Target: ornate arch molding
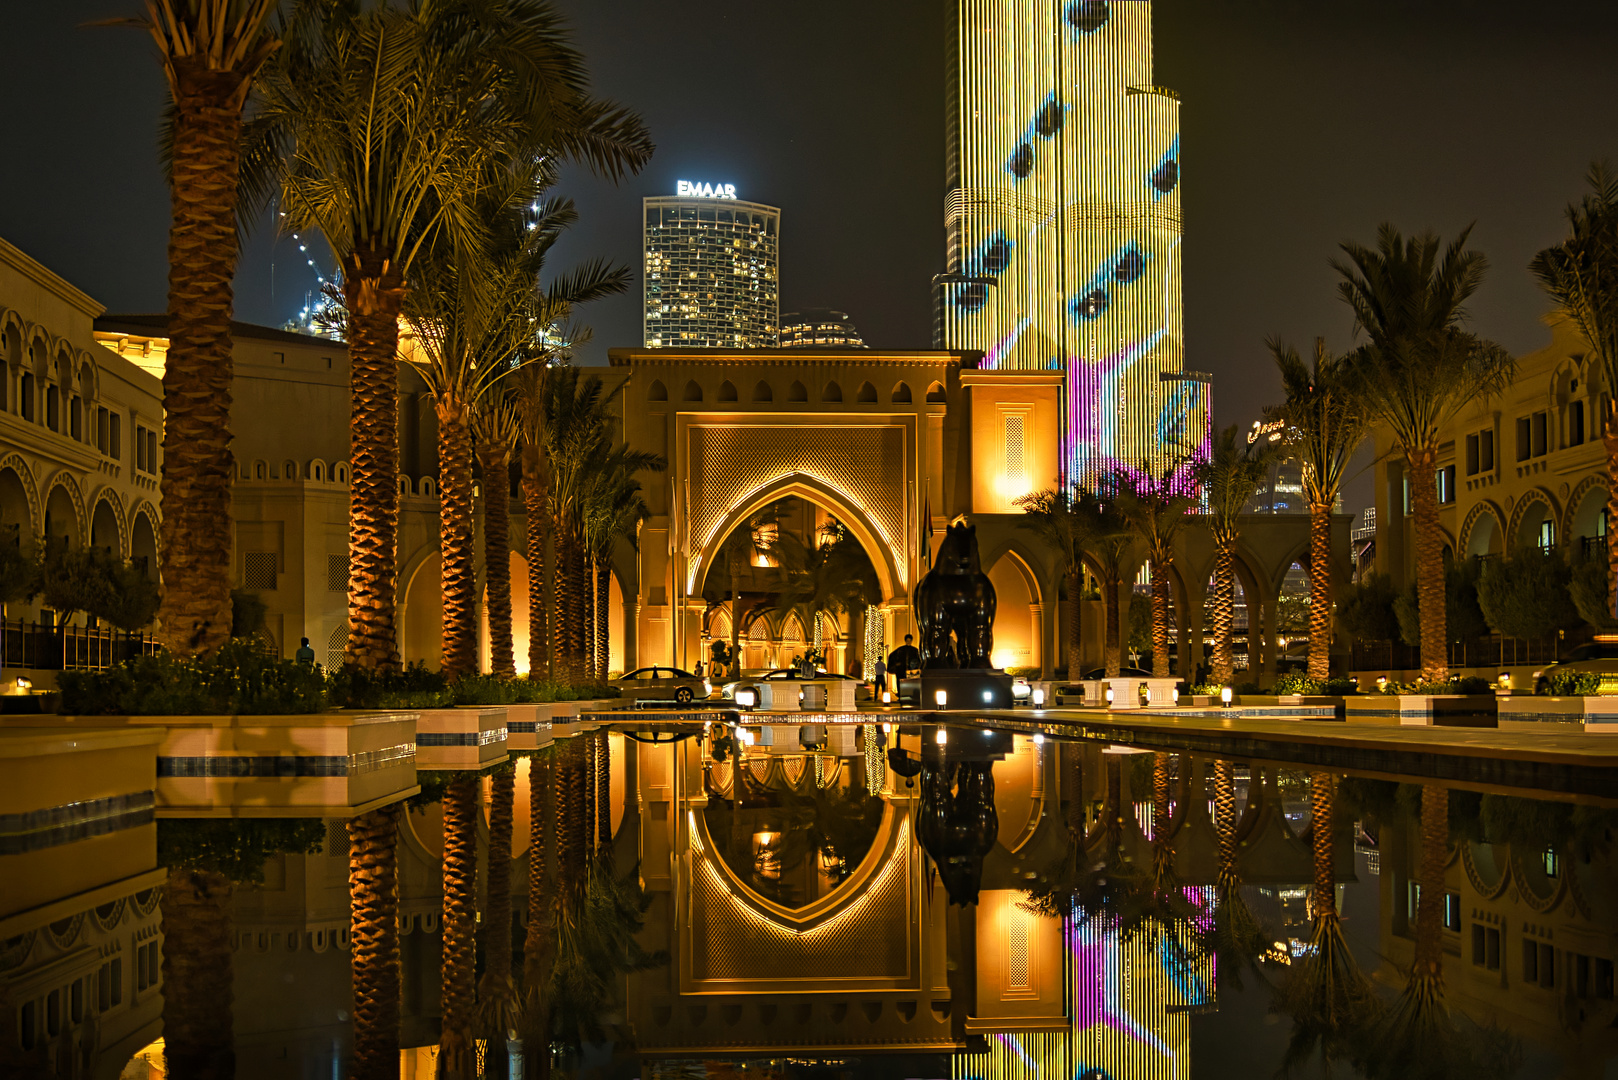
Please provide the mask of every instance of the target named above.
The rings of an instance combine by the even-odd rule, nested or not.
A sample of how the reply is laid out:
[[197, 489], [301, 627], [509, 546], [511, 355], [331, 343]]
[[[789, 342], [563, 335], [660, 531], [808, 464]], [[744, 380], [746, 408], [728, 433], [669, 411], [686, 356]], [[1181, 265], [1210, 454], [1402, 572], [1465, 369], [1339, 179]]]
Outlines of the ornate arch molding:
[[1463, 552], [1470, 548], [1473, 534], [1480, 520], [1486, 516], [1492, 517], [1501, 537], [1502, 550], [1507, 547], [1508, 534], [1505, 527], [1506, 516], [1492, 500], [1484, 499], [1475, 504], [1464, 519], [1458, 534], [1458, 553]]
[[1567, 500], [1562, 519], [1559, 523], [1559, 535], [1570, 540], [1574, 535], [1574, 519], [1577, 515], [1580, 507], [1591, 491], [1599, 489], [1605, 492], [1607, 488], [1607, 477], [1601, 473], [1594, 473], [1587, 476], [1574, 487]]
[[95, 493], [90, 502], [90, 520], [86, 527], [86, 536], [93, 536], [93, 521], [96, 508], [104, 501], [111, 506], [118, 533], [118, 556], [125, 559], [130, 556], [132, 536], [131, 526], [132, 522], [117, 491], [107, 485], [103, 485]]
[[1047, 590], [1039, 571], [1041, 564], [1027, 547], [1016, 540], [1008, 540], [991, 549], [989, 553], [982, 556], [981, 561], [984, 572], [988, 573], [1003, 557], [1010, 556], [1014, 567], [1021, 576], [1030, 593], [1033, 603], [1044, 603]]
[[[1542, 486], [1535, 486], [1523, 495], [1514, 506], [1506, 536], [1505, 550], [1509, 551], [1514, 543], [1530, 506], [1543, 502], [1549, 512], [1547, 516], [1559, 526], [1564, 516], [1562, 509], [1552, 493]], [[1557, 542], [1561, 543], [1560, 536]]]
[[1485, 880], [1481, 870], [1477, 867], [1473, 850], [1476, 845], [1469, 842], [1463, 842], [1459, 845], [1461, 862], [1469, 882], [1482, 899], [1491, 900], [1501, 895], [1512, 882], [1512, 864], [1509, 858], [1497, 866], [1498, 880], [1492, 883]]
[[28, 505], [30, 537], [30, 544], [38, 540], [43, 527], [43, 513], [41, 496], [33, 473], [26, 460], [16, 453], [9, 453], [0, 458], [0, 472], [10, 468], [16, 473], [23, 488]]
[[[54, 474], [43, 490], [41, 506], [41, 516], [48, 505], [52, 493], [58, 486], [65, 490], [74, 507], [78, 520], [78, 531], [77, 542], [82, 546], [88, 545], [89, 535], [89, 523], [84, 495], [77, 479], [73, 474], [64, 469]], [[43, 515], [40, 523], [43, 525]]]
[[894, 875], [906, 874], [910, 841], [911, 823], [909, 814], [885, 799], [883, 815], [871, 847], [847, 879], [826, 895], [801, 908], [788, 908], [759, 894], [742, 881], [719, 856], [702, 814], [688, 809], [686, 822], [691, 835], [694, 859], [693, 874], [712, 874], [714, 882], [727, 892], [732, 902], [764, 921], [795, 935], [808, 933], [827, 926], [852, 909], [868, 893], [882, 891], [882, 886]]

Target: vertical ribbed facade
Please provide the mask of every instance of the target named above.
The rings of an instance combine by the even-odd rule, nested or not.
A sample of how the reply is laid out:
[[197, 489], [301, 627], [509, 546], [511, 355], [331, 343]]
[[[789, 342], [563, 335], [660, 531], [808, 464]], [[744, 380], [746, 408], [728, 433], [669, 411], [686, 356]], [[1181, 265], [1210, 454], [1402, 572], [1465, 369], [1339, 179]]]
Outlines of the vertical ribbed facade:
[[948, 0], [952, 7], [946, 205], [949, 272], [974, 281], [944, 281], [938, 297], [944, 346], [982, 351], [984, 368], [1067, 370], [1065, 480], [1092, 489], [1115, 468], [1161, 476], [1205, 449], [1208, 432], [1208, 384], [1183, 375], [1179, 102], [1174, 93], [1151, 85], [1151, 0]]
[[644, 344], [648, 347], [699, 348], [771, 348], [777, 346], [779, 317], [779, 208], [723, 197], [671, 197], [643, 198], [644, 236]]

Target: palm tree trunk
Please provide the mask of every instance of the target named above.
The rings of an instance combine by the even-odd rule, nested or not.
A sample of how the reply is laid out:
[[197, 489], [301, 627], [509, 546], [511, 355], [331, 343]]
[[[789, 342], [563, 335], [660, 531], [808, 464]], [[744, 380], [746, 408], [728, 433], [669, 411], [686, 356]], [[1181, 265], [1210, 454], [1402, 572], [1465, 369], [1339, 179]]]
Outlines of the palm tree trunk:
[[563, 752], [561, 785], [562, 789], [557, 826], [557, 846], [560, 863], [559, 882], [565, 906], [571, 898], [582, 893], [588, 859], [589, 831], [586, 806], [587, 798], [585, 740], [582, 735], [569, 740]]
[[1153, 754], [1153, 817], [1151, 829], [1151, 836], [1154, 841], [1160, 840], [1167, 834], [1171, 814], [1170, 793], [1169, 754], [1161, 752]]
[[434, 406], [438, 421], [441, 576], [443, 610], [441, 672], [450, 681], [479, 671], [476, 607], [475, 539], [473, 533], [473, 442], [470, 427], [470, 417], [465, 405], [450, 393], [439, 392]]
[[1334, 778], [1330, 773], [1317, 771], [1310, 774], [1311, 838], [1313, 871], [1312, 914], [1317, 923], [1324, 920], [1337, 918], [1335, 887], [1333, 829]]
[[577, 549], [576, 594], [579, 602], [577, 668], [578, 673], [577, 684], [583, 685], [593, 681], [594, 673], [596, 613], [594, 576], [592, 572], [593, 563], [581, 542]]
[[1119, 591], [1122, 582], [1111, 576], [1103, 585], [1106, 628], [1106, 637], [1104, 647], [1105, 672], [1108, 677], [1115, 677], [1119, 675], [1121, 667], [1121, 635]]
[[1240, 886], [1236, 868], [1236, 825], [1233, 765], [1229, 760], [1216, 759], [1214, 763], [1214, 822], [1219, 852], [1218, 880], [1220, 885], [1227, 889]]
[[471, 1080], [476, 1072], [472, 1033], [474, 999], [477, 845], [477, 817], [480, 785], [475, 773], [460, 773], [449, 783], [443, 798], [443, 899], [441, 949], [441, 1026], [438, 1076], [443, 1080]]
[[1324, 503], [1310, 505], [1309, 627], [1310, 639], [1307, 674], [1310, 678], [1323, 680], [1329, 677], [1333, 605], [1332, 555], [1331, 548], [1332, 504]]
[[349, 639], [345, 660], [365, 670], [390, 670], [398, 668], [396, 617], [397, 539], [399, 510], [398, 373], [397, 349], [399, 317], [405, 289], [389, 252], [360, 247], [344, 263], [344, 290], [348, 319], [351, 394]]
[[496, 1052], [500, 1042], [516, 1030], [515, 1004], [516, 998], [512, 974], [513, 947], [511, 877], [515, 764], [509, 763], [495, 770], [491, 777], [489, 812], [489, 857], [484, 918], [481, 925], [484, 961], [484, 972], [478, 989], [479, 1011], [485, 1022], [481, 1026], [490, 1041], [490, 1072], [504, 1077], [503, 1066], [497, 1072], [493, 1063], [504, 1061], [504, 1055]]
[[400, 1027], [400, 957], [397, 918], [398, 861], [397, 843], [401, 804], [394, 803], [349, 820], [349, 887], [351, 910], [350, 950], [352, 977], [354, 1047], [350, 1075], [356, 1080], [381, 1080], [398, 1075]]
[[596, 804], [597, 822], [597, 848], [599, 856], [608, 859], [612, 840], [611, 770], [610, 745], [606, 732], [602, 731], [598, 733], [596, 748], [597, 778]]
[[515, 675], [512, 623], [510, 564], [509, 450], [506, 446], [484, 444], [477, 449], [483, 475], [484, 535], [486, 595], [490, 640], [491, 672], [497, 676], [510, 677]]
[[163, 590], [159, 619], [161, 641], [180, 656], [211, 653], [228, 639], [231, 626], [232, 544], [231, 491], [234, 469], [230, 425], [233, 352], [231, 329], [234, 278], [238, 253], [236, 207], [241, 138], [241, 104], [236, 91], [245, 75], [211, 70], [199, 59], [183, 58], [172, 63], [171, 224], [169, 243], [168, 351], [163, 374], [163, 455], [159, 557]]
[[1153, 675], [1161, 678], [1169, 676], [1171, 650], [1170, 613], [1172, 601], [1168, 572], [1169, 564], [1166, 560], [1159, 563], [1154, 562], [1151, 578], [1153, 666]]
[[549, 608], [546, 589], [546, 566], [548, 549], [549, 497], [540, 448], [525, 443], [521, 453], [522, 486], [525, 514], [525, 547], [529, 592], [529, 678], [544, 679], [550, 676]]
[[1442, 995], [1442, 911], [1444, 891], [1444, 868], [1448, 854], [1448, 789], [1440, 785], [1424, 783], [1421, 794], [1420, 817], [1420, 857], [1418, 873], [1419, 895], [1416, 919], [1415, 949], [1412, 979], [1421, 979], [1430, 985], [1432, 994]]
[[1443, 537], [1440, 531], [1436, 498], [1436, 452], [1430, 448], [1420, 448], [1406, 453], [1408, 477], [1412, 498], [1415, 534], [1416, 584], [1420, 630], [1420, 645], [1423, 680], [1430, 682], [1448, 680], [1446, 609], [1446, 591], [1442, 560]]
[[610, 593], [611, 571], [604, 557], [596, 563], [596, 596], [595, 600], [596, 628], [594, 648], [595, 656], [595, 667], [593, 681], [604, 684], [608, 680], [610, 655]]
[[1603, 424], [1603, 442], [1606, 453], [1609, 480], [1608, 489], [1606, 538], [1608, 561], [1608, 581], [1607, 604], [1610, 613], [1618, 602], [1618, 396], [1613, 396], [1606, 403], [1606, 412]]
[[1216, 550], [1211, 615], [1214, 643], [1211, 667], [1211, 680], [1222, 686], [1231, 686], [1234, 681], [1234, 660], [1231, 641], [1234, 618], [1234, 581], [1233, 574], [1234, 552], [1234, 536], [1217, 535], [1215, 539]]
[[569, 685], [576, 685], [581, 681], [582, 673], [579, 662], [582, 649], [581, 619], [582, 608], [577, 570], [579, 541], [569, 525], [553, 507], [553, 524], [556, 540], [556, 547], [554, 651], [558, 679]]
[[1067, 667], [1067, 677], [1070, 681], [1079, 679], [1083, 677], [1082, 632], [1081, 628], [1082, 612], [1083, 564], [1076, 563], [1068, 569], [1067, 578], [1068, 632], [1066, 649]]
[[1066, 798], [1066, 823], [1070, 845], [1075, 844], [1082, 847], [1085, 837], [1085, 807], [1083, 799], [1083, 745], [1077, 742], [1065, 742], [1058, 744], [1065, 760], [1064, 794]]
[[234, 1077], [233, 976], [230, 907], [234, 884], [224, 875], [211, 871], [171, 868], [161, 898], [163, 1021], [167, 1075], [179, 1080], [207, 1080]]

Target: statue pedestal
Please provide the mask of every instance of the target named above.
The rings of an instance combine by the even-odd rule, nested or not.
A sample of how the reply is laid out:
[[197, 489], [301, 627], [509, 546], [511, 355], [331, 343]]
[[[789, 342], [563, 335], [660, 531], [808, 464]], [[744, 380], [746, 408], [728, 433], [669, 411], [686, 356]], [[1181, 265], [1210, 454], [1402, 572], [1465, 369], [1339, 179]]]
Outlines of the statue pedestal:
[[996, 669], [931, 669], [921, 672], [919, 707], [926, 709], [938, 708], [937, 693], [942, 690], [947, 696], [943, 708], [951, 710], [994, 709], [1009, 709], [1013, 708], [1012, 678], [1003, 671]]

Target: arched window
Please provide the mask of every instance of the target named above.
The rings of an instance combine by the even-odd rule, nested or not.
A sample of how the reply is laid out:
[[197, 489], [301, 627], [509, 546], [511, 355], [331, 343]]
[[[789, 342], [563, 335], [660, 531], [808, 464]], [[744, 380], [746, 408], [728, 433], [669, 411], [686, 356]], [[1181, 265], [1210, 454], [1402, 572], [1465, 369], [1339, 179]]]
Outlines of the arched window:
[[795, 380], [791, 385], [788, 392], [787, 399], [790, 402], [808, 402], [808, 396], [807, 389], [801, 381]]
[[910, 387], [905, 382], [900, 382], [894, 387], [891, 397], [891, 402], [896, 403], [911, 403], [913, 399]]
[[755, 402], [769, 402], [773, 401], [773, 391], [767, 382], [761, 380], [755, 386], [752, 400]]
[[938, 382], [933, 382], [928, 389], [925, 400], [930, 403], [942, 403], [946, 401], [946, 397], [945, 390], [942, 384]]
[[856, 400], [861, 403], [876, 403], [878, 399], [876, 390], [873, 384], [868, 381], [864, 381], [857, 391]]
[[842, 402], [843, 396], [840, 386], [837, 382], [833, 381], [828, 383], [824, 389], [821, 400], [824, 402]]
[[738, 400], [738, 394], [735, 386], [730, 380], [725, 380], [721, 385], [717, 394], [717, 400], [721, 402], [734, 402]]
[[647, 400], [652, 401], [664, 401], [668, 400], [667, 390], [663, 383], [659, 380], [654, 380], [648, 390]]
[[683, 398], [684, 402], [701, 402], [703, 399], [703, 392], [699, 384], [694, 380], [689, 380], [685, 388]]

